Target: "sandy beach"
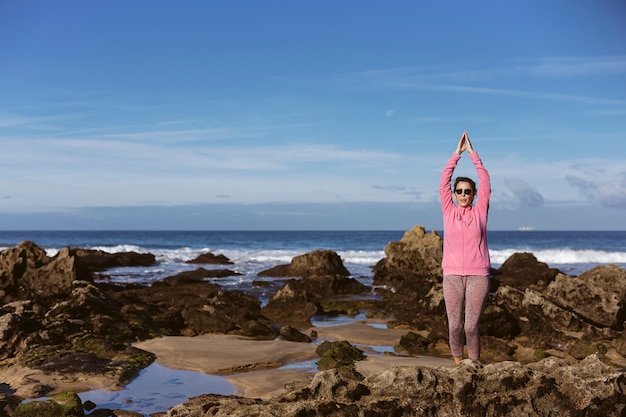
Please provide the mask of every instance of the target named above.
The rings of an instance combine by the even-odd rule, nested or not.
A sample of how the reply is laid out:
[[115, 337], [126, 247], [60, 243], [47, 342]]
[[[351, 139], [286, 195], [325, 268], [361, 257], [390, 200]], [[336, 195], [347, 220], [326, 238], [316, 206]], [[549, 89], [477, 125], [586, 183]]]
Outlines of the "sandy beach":
[[[305, 367], [299, 368], [278, 369], [282, 366], [291, 364], [317, 360], [316, 344], [291, 342], [279, 340], [271, 341], [258, 341], [235, 336], [211, 334], [194, 337], [163, 337], [137, 343], [133, 346], [155, 353], [157, 363], [171, 368], [197, 371], [211, 374], [222, 375], [235, 386], [237, 395], [258, 398], [266, 398], [286, 392], [285, 385], [292, 382], [307, 380], [313, 377], [313, 372]], [[437, 357], [409, 357], [380, 354], [374, 347], [393, 347], [408, 330], [404, 329], [389, 329], [373, 326], [373, 322], [359, 321], [350, 324], [315, 328], [320, 339], [335, 341], [345, 340], [358, 347], [366, 353], [367, 359], [357, 363], [356, 369], [365, 376], [392, 366], [454, 366], [453, 359]], [[312, 329], [306, 329], [305, 333], [309, 334]]]

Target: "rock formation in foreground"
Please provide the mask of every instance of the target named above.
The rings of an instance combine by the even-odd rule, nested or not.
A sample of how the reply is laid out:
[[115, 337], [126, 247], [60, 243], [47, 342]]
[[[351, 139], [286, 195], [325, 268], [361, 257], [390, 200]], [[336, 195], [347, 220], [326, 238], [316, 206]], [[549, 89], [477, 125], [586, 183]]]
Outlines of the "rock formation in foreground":
[[347, 377], [335, 369], [317, 373], [311, 382], [286, 394], [266, 401], [231, 396], [201, 395], [167, 411], [166, 417], [268, 417], [281, 416], [304, 417], [322, 416], [363, 417], [414, 417], [455, 417], [459, 416], [508, 417], [550, 416], [554, 417], [623, 416], [626, 412], [626, 375], [601, 362], [595, 354], [572, 365], [560, 358], [549, 358], [526, 366], [514, 361], [481, 366], [466, 360], [456, 367], [446, 368], [394, 367], [369, 376], [363, 379]]

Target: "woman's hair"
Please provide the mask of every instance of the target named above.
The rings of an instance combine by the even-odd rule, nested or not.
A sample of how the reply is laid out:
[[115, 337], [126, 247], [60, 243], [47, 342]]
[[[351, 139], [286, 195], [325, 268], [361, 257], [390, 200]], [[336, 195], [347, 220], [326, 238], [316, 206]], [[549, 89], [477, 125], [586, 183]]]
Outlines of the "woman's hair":
[[475, 194], [476, 192], [476, 186], [475, 182], [471, 178], [465, 177], [457, 177], [454, 182], [454, 189], [456, 189], [459, 182], [466, 182], [470, 184], [472, 189]]

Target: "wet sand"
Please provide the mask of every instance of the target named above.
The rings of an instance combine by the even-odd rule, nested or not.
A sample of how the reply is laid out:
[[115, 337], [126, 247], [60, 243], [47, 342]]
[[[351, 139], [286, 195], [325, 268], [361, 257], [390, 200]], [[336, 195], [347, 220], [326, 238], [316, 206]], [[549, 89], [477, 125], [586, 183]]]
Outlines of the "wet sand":
[[[209, 334], [193, 337], [163, 337], [135, 343], [134, 346], [156, 354], [156, 363], [169, 368], [193, 371], [222, 376], [234, 385], [237, 395], [256, 398], [267, 398], [287, 392], [286, 385], [310, 380], [314, 374], [314, 362], [320, 358], [316, 353], [317, 344], [290, 342], [281, 340], [261, 341], [231, 335]], [[381, 351], [390, 351], [409, 330], [380, 328], [375, 322], [365, 320], [343, 325], [302, 329], [303, 333], [308, 334], [314, 329], [321, 340], [339, 341], [346, 340], [365, 352], [367, 359], [356, 363], [356, 370], [366, 376], [393, 366], [453, 366], [455, 362], [447, 357], [447, 346], [440, 346], [441, 357], [410, 357], [382, 354]], [[95, 389], [113, 391], [122, 389], [106, 376], [51, 374], [11, 365], [0, 369], [0, 393], [4, 387], [12, 393], [27, 398], [34, 398], [37, 386], [46, 385], [54, 389], [49, 395], [69, 390], [81, 392]]]
[[[316, 344], [291, 342], [278, 340], [272, 341], [257, 341], [242, 337], [223, 335], [205, 335], [194, 337], [164, 337], [137, 343], [134, 346], [154, 353], [157, 357], [156, 363], [172, 368], [190, 370], [212, 374], [222, 375], [235, 386], [237, 395], [256, 398], [267, 398], [287, 392], [286, 385], [294, 382], [311, 380], [313, 373], [311, 369], [303, 368], [280, 368], [286, 365], [317, 360]], [[393, 366], [454, 366], [453, 359], [437, 357], [409, 357], [380, 354], [375, 347], [388, 347], [390, 351], [408, 331], [407, 329], [390, 329], [374, 327], [367, 320], [344, 325], [315, 328], [320, 339], [335, 341], [345, 340], [365, 351], [367, 359], [356, 363], [356, 370], [366, 376]], [[312, 329], [305, 329], [304, 333], [309, 334]]]

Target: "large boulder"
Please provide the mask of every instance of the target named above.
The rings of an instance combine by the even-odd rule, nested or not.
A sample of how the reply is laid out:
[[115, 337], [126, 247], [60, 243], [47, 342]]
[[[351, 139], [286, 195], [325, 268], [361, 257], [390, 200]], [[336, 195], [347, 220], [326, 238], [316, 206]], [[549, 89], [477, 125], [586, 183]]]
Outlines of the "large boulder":
[[388, 309], [393, 315], [397, 324], [407, 325], [416, 329], [437, 329], [441, 332], [445, 327], [445, 307], [443, 299], [442, 274], [441, 266], [443, 241], [440, 235], [435, 231], [426, 234], [424, 227], [416, 226], [404, 234], [400, 241], [388, 243], [385, 248], [386, 258], [381, 259], [375, 266], [373, 270], [373, 279], [374, 285], [381, 286], [380, 292], [382, 293]]
[[339, 276], [346, 277], [350, 275], [349, 271], [345, 267], [340, 257], [335, 251], [329, 250], [314, 250], [302, 255], [296, 256], [292, 259], [291, 263], [287, 265], [279, 265], [273, 268], [257, 273], [259, 276], [282, 277], [298, 277], [305, 278], [316, 277]]
[[81, 259], [83, 263], [92, 271], [96, 272], [115, 267], [151, 266], [156, 263], [156, 259], [154, 255], [150, 253], [139, 253], [132, 251], [126, 252], [110, 253], [100, 250], [76, 248], [71, 248], [70, 252]]
[[45, 250], [30, 241], [23, 241], [16, 247], [3, 250], [0, 254], [0, 298], [3, 303], [11, 302], [17, 300], [26, 300], [31, 299], [46, 304], [65, 298], [72, 291], [72, 283], [77, 280], [88, 281], [93, 280], [90, 272], [80, 260], [67, 248], [62, 249], [54, 258], [47, 257]]
[[557, 305], [538, 291], [527, 289], [523, 291], [507, 286], [500, 286], [494, 295], [490, 303], [485, 310], [481, 322], [496, 322], [498, 326], [488, 327], [480, 327], [484, 334], [495, 336], [505, 339], [511, 339], [522, 335], [531, 345], [536, 345], [545, 340], [555, 344], [559, 335], [563, 336], [565, 332], [581, 332], [587, 325], [575, 312], [565, 309]]
[[340, 257], [335, 251], [329, 250], [316, 250], [294, 257], [291, 262], [290, 269], [293, 274], [304, 278], [331, 276], [339, 276], [346, 277], [350, 275], [349, 271], [345, 267]]
[[626, 320], [626, 270], [614, 265], [599, 266], [576, 277], [572, 277], [560, 274], [548, 287], [544, 294], [556, 304], [570, 311], [574, 311], [586, 321], [597, 326], [612, 328], [619, 331], [624, 330], [624, 320]]
[[82, 400], [75, 392], [64, 392], [45, 400], [29, 402], [19, 405], [12, 413], [12, 417], [30, 417], [35, 416], [58, 417], [85, 417]]
[[321, 371], [335, 368], [342, 372], [354, 370], [355, 362], [366, 359], [363, 352], [346, 341], [337, 341], [333, 342], [329, 341], [325, 341], [316, 349], [316, 353], [320, 356], [320, 360], [317, 362], [318, 368]]
[[410, 230], [406, 232], [398, 242], [389, 242], [384, 249], [386, 256], [377, 263], [373, 270], [374, 285], [394, 285], [398, 282], [415, 279], [429, 280], [434, 277], [439, 279], [442, 275], [442, 269], [441, 264], [443, 252], [443, 240], [437, 232], [433, 231], [427, 234], [424, 227], [417, 225]]
[[296, 276], [302, 278], [288, 280], [271, 298], [263, 309], [263, 313], [274, 321], [283, 325], [298, 324], [308, 324], [313, 316], [324, 311], [319, 303], [330, 298], [343, 297], [363, 293], [367, 290], [366, 286], [355, 279], [349, 277], [349, 272], [342, 263], [341, 258], [332, 250], [316, 250], [293, 258], [290, 264], [277, 267], [259, 274], [269, 276]]
[[528, 288], [545, 289], [546, 286], [553, 281], [560, 271], [554, 268], [549, 268], [547, 264], [539, 261], [532, 253], [525, 252], [512, 254], [497, 270], [493, 271], [495, 285], [493, 285], [494, 289], [499, 285], [504, 284], [522, 290]]
[[201, 264], [222, 265], [227, 265], [234, 264], [229, 258], [222, 254], [216, 255], [209, 252], [201, 254], [192, 260], [186, 261], [186, 263], [193, 264]]

